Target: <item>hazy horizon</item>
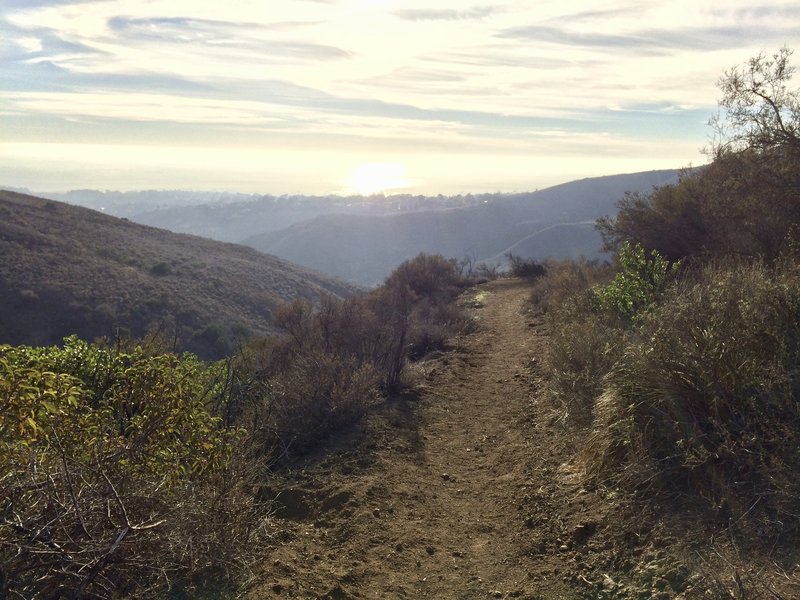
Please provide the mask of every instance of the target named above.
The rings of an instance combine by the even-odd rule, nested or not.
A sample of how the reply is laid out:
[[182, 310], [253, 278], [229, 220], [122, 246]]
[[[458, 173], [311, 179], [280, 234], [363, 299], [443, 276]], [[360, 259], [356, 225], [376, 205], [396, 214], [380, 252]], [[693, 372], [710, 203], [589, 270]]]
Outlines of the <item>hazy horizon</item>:
[[706, 122], [716, 112], [717, 82], [726, 70], [759, 53], [800, 46], [800, 9], [792, 2], [769, 0], [755, 6], [741, 0], [658, 4], [631, 2], [555, 2], [524, 3], [512, 0], [466, 5], [450, 0], [277, 0], [263, 6], [240, 0], [218, 3], [183, 0], [6, 0], [0, 8], [0, 117], [2, 121], [0, 184], [42, 192], [94, 189], [128, 191], [152, 189], [307, 195], [391, 193], [444, 194], [529, 191], [581, 178], [706, 164], [702, 149], [710, 133]]
[[[87, 192], [111, 194], [127, 194], [148, 193], [163, 194], [176, 193], [192, 195], [224, 195], [249, 197], [254, 196], [289, 197], [296, 196], [309, 198], [335, 196], [344, 198], [351, 197], [379, 197], [388, 198], [407, 195], [434, 198], [440, 195], [444, 197], [453, 197], [470, 195], [477, 196], [498, 194], [502, 195], [529, 194], [586, 179], [631, 175], [640, 173], [664, 171], [680, 171], [682, 168], [649, 169], [624, 173], [609, 173], [597, 175], [578, 176], [572, 179], [555, 181], [554, 183], [525, 189], [501, 190], [466, 190], [447, 193], [439, 192], [429, 193], [406, 190], [389, 189], [370, 193], [362, 193], [352, 190], [314, 193], [290, 192], [277, 193], [269, 190], [248, 190], [215, 188], [201, 189], [169, 187], [165, 188], [131, 188], [127, 189], [113, 188], [79, 187], [64, 189], [41, 189], [24, 186], [7, 185], [0, 180], [0, 189], [22, 193], [35, 194], [47, 194], [55, 196], [63, 196], [74, 193]], [[700, 165], [695, 165], [686, 168], [693, 168]]]

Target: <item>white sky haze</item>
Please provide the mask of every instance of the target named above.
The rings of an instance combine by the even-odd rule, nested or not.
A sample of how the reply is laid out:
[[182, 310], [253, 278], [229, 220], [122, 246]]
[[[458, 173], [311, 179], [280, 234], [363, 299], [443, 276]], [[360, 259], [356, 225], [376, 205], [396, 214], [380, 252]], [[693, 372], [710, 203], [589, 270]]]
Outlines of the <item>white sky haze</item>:
[[136, 189], [173, 188], [308, 194], [395, 191], [442, 193], [530, 190], [580, 177], [702, 164], [708, 118], [716, 111], [717, 81], [724, 71], [758, 53], [800, 47], [800, 6], [795, 2], [739, 0], [652, 2], [501, 1], [470, 4], [448, 0], [156, 0], [1, 0], [0, 11], [0, 184], [46, 191], [86, 188]]

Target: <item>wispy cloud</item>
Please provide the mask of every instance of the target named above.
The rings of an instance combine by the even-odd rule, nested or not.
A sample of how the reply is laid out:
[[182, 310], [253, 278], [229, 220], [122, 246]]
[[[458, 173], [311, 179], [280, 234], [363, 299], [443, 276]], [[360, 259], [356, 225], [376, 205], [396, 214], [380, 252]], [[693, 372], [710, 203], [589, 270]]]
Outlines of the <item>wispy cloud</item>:
[[411, 9], [397, 10], [392, 12], [393, 15], [401, 19], [413, 21], [454, 21], [480, 19], [487, 17], [498, 12], [497, 6], [477, 6], [465, 10], [453, 9]]
[[350, 57], [351, 53], [337, 47], [305, 41], [269, 39], [269, 34], [277, 30], [283, 30], [303, 25], [296, 22], [291, 25], [284, 23], [265, 25], [249, 22], [240, 22], [209, 20], [185, 17], [157, 18], [135, 18], [116, 16], [108, 21], [109, 29], [123, 39], [140, 41], [153, 41], [172, 44], [203, 45], [217, 49], [232, 48], [249, 50], [260, 56], [266, 54], [283, 58], [295, 58], [325, 60], [341, 59]]
[[[722, 71], [760, 51], [800, 45], [800, 9], [793, 0], [713, 0], [699, 5], [693, 0], [658, 3], [604, 0], [589, 7], [581, 0], [476, 0], [476, 4], [446, 0], [274, 0], [263, 2], [241, 0], [0, 0], [0, 105], [3, 111], [3, 144], [75, 144], [88, 141], [105, 146], [158, 146], [188, 144], [257, 148], [277, 166], [282, 149], [294, 147], [293, 161], [308, 153], [308, 172], [327, 172], [325, 181], [332, 181], [334, 169], [354, 160], [403, 160], [440, 177], [460, 177], [454, 157], [473, 156], [470, 168], [484, 172], [471, 181], [523, 181], [533, 165], [548, 164], [548, 173], [561, 173], [551, 157], [568, 155], [576, 165], [598, 164], [597, 155], [620, 157], [629, 151], [639, 165], [683, 157], [677, 166], [696, 159], [708, 116], [716, 109], [716, 81]], [[38, 167], [31, 155], [21, 156], [20, 172], [35, 173]], [[415, 158], [425, 148], [425, 161]]]
[[580, 10], [561, 13], [549, 21], [553, 22], [557, 22], [574, 24], [579, 23], [605, 21], [618, 18], [629, 18], [633, 16], [644, 14], [646, 11], [646, 7], [640, 4], [628, 4], [628, 5], [606, 9], [592, 10]]
[[742, 20], [746, 21], [754, 19], [796, 19], [800, 18], [800, 6], [796, 5], [767, 5], [753, 5], [745, 7], [731, 7], [714, 9], [711, 13], [718, 17], [729, 17], [736, 20]]
[[550, 43], [573, 47], [598, 48], [612, 50], [634, 50], [650, 54], [663, 54], [676, 50], [717, 50], [735, 48], [741, 45], [742, 38], [750, 35], [766, 39], [774, 38], [787, 33], [783, 27], [767, 26], [755, 27], [743, 24], [738, 26], [700, 27], [677, 31], [662, 29], [645, 29], [623, 34], [612, 34], [573, 30], [548, 26], [534, 25], [509, 28], [499, 33], [499, 37], [542, 43]]

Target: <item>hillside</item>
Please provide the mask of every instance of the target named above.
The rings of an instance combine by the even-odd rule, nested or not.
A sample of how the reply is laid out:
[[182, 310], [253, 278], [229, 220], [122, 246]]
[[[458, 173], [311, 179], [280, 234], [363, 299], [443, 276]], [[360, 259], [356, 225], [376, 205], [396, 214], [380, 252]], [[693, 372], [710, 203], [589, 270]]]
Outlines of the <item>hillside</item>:
[[440, 208], [431, 200], [432, 209], [372, 215], [339, 213], [321, 215], [278, 231], [268, 232], [245, 239], [242, 243], [326, 273], [365, 285], [377, 284], [401, 262], [421, 252], [437, 253], [456, 258], [470, 257], [478, 261], [501, 262], [504, 253], [509, 251], [531, 258], [571, 258], [581, 255], [598, 257], [602, 241], [592, 225], [597, 218], [615, 211], [615, 204], [628, 192], [649, 192], [653, 187], [677, 181], [678, 171], [668, 170], [585, 179], [560, 185], [533, 193], [491, 196], [469, 206]]
[[51, 344], [72, 333], [84, 338], [115, 335], [119, 331], [137, 336], [155, 328], [178, 340], [179, 345], [210, 357], [226, 352], [238, 336], [270, 331], [271, 311], [279, 304], [301, 298], [314, 302], [323, 294], [346, 296], [355, 292], [354, 287], [251, 249], [143, 226], [91, 210], [12, 192], [0, 193], [0, 343]]

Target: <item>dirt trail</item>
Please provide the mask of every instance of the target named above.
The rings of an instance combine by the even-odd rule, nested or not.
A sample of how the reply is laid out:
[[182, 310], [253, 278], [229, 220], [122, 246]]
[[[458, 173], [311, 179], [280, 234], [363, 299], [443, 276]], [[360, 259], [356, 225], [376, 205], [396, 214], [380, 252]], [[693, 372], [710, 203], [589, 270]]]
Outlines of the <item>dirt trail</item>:
[[[758, 582], [762, 572], [778, 565], [770, 549], [759, 567], [754, 555], [742, 555], [730, 529], [721, 528], [676, 509], [660, 510], [656, 503], [631, 502], [616, 491], [603, 489], [585, 490], [575, 475], [575, 456], [586, 430], [567, 429], [542, 390], [539, 368], [548, 343], [543, 319], [526, 313], [527, 284], [516, 280], [498, 280], [469, 291], [461, 301], [476, 321], [476, 331], [454, 340], [452, 350], [415, 364], [415, 394], [386, 400], [357, 427], [333, 439], [318, 455], [305, 458], [277, 477], [275, 532], [269, 560], [255, 576], [248, 600], [295, 598], [328, 600], [416, 598], [447, 599], [520, 598], [530, 600], [690, 600], [696, 598], [746, 597], [740, 575]], [[791, 591], [781, 595], [767, 587], [775, 598], [800, 598], [800, 566], [789, 557], [773, 579]]]
[[357, 431], [350, 433], [318, 460], [307, 461], [288, 474], [289, 490], [280, 496], [279, 528], [284, 533], [276, 543], [268, 572], [249, 597], [332, 598], [575, 598], [570, 566], [577, 559], [569, 552], [577, 535], [584, 544], [597, 526], [576, 511], [568, 523], [570, 498], [580, 494], [561, 467], [564, 432], [553, 426], [553, 414], [537, 402], [538, 368], [545, 342], [542, 322], [524, 315], [527, 285], [517, 280], [499, 280], [472, 291], [466, 301], [477, 323], [477, 331], [456, 340], [456, 349], [419, 365], [418, 396], [390, 400]]

